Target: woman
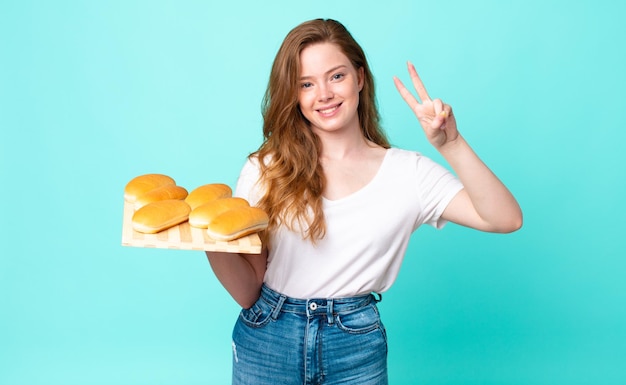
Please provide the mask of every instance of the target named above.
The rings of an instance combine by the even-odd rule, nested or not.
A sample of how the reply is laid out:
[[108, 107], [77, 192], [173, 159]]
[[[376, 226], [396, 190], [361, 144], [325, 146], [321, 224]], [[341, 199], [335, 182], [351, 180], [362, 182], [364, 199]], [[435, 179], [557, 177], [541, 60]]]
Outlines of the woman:
[[373, 78], [362, 50], [342, 24], [322, 19], [302, 23], [287, 35], [275, 59], [264, 101], [264, 143], [249, 158], [240, 175], [235, 193], [267, 211], [271, 219], [263, 238], [265, 247], [261, 255], [206, 253], [218, 279], [243, 309], [233, 331], [233, 384], [387, 384], [387, 351], [386, 336], [375, 305], [379, 297], [372, 294], [386, 291], [396, 278], [411, 233], [424, 223], [440, 228], [448, 221], [480, 230], [494, 232], [513, 232], [522, 225], [522, 214], [517, 202], [507, 189], [476, 155], [458, 132], [451, 107], [440, 100], [430, 98], [412, 64], [407, 67], [421, 103], [405, 87], [398, 79], [394, 79], [397, 89], [416, 115], [429, 141], [449, 163], [458, 177], [420, 154], [391, 147], [380, 127], [375, 101]]

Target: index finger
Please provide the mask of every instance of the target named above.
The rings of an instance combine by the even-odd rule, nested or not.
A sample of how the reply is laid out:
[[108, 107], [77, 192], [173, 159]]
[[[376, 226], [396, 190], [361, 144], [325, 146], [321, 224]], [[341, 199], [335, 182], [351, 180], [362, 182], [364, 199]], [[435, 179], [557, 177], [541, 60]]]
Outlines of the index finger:
[[402, 97], [408, 105], [412, 108], [417, 105], [419, 104], [419, 102], [414, 96], [404, 85], [398, 78], [394, 76], [393, 80], [396, 87]]
[[431, 100], [426, 90], [424, 85], [419, 76], [414, 66], [411, 62], [408, 62], [408, 68], [411, 79], [414, 86], [418, 95], [422, 102]]

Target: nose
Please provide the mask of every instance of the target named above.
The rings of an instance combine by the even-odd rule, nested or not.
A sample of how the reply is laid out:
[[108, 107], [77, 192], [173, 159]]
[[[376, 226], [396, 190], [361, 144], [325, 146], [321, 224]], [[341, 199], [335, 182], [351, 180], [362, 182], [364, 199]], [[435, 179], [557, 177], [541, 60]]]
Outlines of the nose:
[[333, 94], [332, 89], [329, 85], [323, 84], [318, 87], [318, 100], [324, 102], [329, 100], [333, 98], [334, 96], [334, 92]]

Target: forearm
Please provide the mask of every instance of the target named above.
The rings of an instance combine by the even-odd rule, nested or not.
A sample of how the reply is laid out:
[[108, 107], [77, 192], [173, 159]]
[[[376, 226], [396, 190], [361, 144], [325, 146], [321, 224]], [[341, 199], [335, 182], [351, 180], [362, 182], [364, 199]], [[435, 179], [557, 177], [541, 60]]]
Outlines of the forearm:
[[248, 308], [252, 306], [259, 297], [265, 271], [266, 263], [266, 253], [265, 251], [260, 255], [238, 254], [233, 253], [213, 252], [206, 252], [210, 264], [216, 276], [220, 282], [238, 304], [243, 308]]
[[522, 224], [522, 215], [520, 207], [514, 197], [508, 189], [477, 155], [460, 134], [455, 140], [451, 141], [440, 147], [439, 151], [453, 169], [461, 181], [475, 211], [482, 222], [478, 227], [483, 230], [495, 232], [510, 232], [519, 229]]

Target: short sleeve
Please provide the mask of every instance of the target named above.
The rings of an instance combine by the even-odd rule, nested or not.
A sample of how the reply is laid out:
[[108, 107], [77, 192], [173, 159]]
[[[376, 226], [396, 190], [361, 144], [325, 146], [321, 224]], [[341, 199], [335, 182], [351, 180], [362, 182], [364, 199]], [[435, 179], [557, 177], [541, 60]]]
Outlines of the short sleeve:
[[447, 223], [448, 222], [440, 217], [450, 202], [459, 191], [463, 189], [463, 185], [458, 178], [445, 168], [429, 158], [422, 156], [418, 154], [417, 163], [417, 175], [418, 189], [423, 211], [422, 223], [430, 225], [440, 230]]
[[255, 158], [248, 158], [241, 170], [234, 193], [234, 196], [246, 199], [250, 204], [251, 206], [255, 206], [262, 196], [259, 186], [259, 180], [260, 174], [258, 162]]

